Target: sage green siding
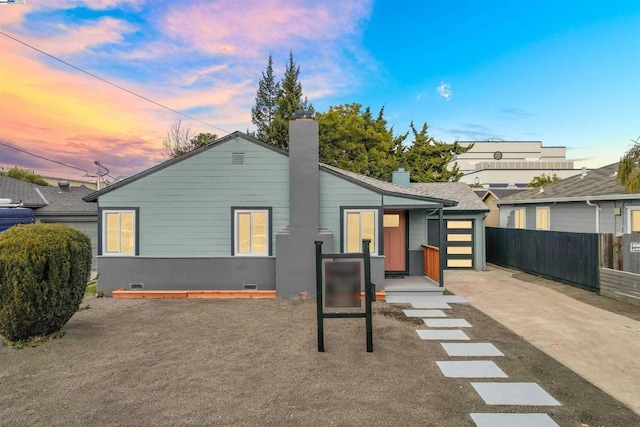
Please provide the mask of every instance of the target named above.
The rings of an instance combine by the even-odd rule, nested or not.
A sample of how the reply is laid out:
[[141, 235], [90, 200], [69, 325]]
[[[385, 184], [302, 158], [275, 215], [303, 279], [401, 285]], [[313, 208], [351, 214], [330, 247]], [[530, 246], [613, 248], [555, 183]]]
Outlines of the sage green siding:
[[340, 245], [341, 243], [341, 230], [340, 226], [341, 222], [341, 207], [366, 207], [379, 208], [382, 203], [382, 196], [375, 192], [355, 184], [345, 179], [340, 178], [328, 172], [320, 170], [320, 227], [328, 229], [333, 232], [334, 237], [333, 242], [333, 250], [336, 254], [342, 252]]
[[436, 203], [431, 203], [427, 201], [418, 199], [398, 197], [399, 196], [393, 196], [385, 195], [383, 199], [384, 206], [403, 206], [418, 205], [428, 207], [438, 208], [439, 205]]
[[[427, 223], [426, 219], [427, 215], [427, 210], [409, 210], [409, 250], [422, 250], [422, 245], [427, 243]], [[437, 219], [437, 212], [435, 216]]]
[[[216, 146], [100, 196], [99, 203], [100, 208], [139, 207], [139, 256], [206, 257], [232, 255], [232, 207], [272, 207], [272, 221], [271, 238], [275, 249], [275, 233], [289, 224], [289, 172], [287, 156], [256, 144], [239, 137]], [[244, 153], [244, 164], [232, 165], [232, 153]]]

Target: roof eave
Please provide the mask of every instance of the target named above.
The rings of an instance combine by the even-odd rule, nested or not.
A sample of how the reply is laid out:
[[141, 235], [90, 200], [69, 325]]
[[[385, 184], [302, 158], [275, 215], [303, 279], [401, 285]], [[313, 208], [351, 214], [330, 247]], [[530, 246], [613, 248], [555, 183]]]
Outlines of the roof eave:
[[512, 200], [499, 200], [495, 202], [498, 205], [530, 204], [550, 203], [569, 202], [603, 201], [614, 200], [635, 200], [640, 199], [640, 193], [638, 194], [616, 194], [610, 195], [588, 196], [564, 197], [532, 199]]

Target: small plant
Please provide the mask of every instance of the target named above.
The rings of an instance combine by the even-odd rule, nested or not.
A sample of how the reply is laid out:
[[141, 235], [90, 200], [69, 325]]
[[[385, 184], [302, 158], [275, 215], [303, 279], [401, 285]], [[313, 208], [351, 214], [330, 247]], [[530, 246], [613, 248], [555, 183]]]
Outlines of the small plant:
[[84, 296], [91, 265], [91, 244], [89, 238], [79, 231], [63, 226], [51, 224], [33, 224], [22, 226], [15, 226], [0, 235], [0, 334], [7, 340], [15, 342], [28, 340], [33, 337], [47, 336], [60, 330], [78, 309]]

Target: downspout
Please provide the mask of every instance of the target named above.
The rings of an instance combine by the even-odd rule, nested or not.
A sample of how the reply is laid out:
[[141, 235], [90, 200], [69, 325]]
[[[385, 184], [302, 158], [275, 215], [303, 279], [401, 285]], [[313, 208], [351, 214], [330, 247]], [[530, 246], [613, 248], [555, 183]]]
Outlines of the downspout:
[[597, 208], [596, 209], [596, 228], [595, 232], [598, 233], [600, 232], [600, 207], [597, 203], [593, 203], [589, 200], [586, 200], [586, 204], [589, 206]]

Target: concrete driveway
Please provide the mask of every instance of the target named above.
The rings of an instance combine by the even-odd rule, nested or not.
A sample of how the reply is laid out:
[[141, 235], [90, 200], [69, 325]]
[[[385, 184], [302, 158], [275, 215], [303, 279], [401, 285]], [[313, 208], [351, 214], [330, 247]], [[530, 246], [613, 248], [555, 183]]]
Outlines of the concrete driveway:
[[490, 265], [488, 271], [480, 272], [464, 270], [445, 271], [445, 288], [455, 294], [466, 298], [473, 306], [501, 323], [564, 365], [640, 414], [640, 322], [581, 302], [549, 288], [513, 278], [515, 271]]

